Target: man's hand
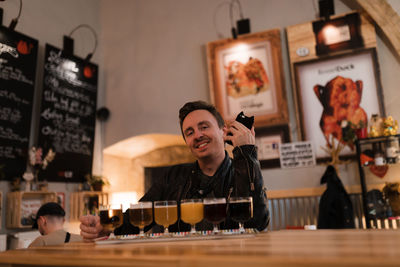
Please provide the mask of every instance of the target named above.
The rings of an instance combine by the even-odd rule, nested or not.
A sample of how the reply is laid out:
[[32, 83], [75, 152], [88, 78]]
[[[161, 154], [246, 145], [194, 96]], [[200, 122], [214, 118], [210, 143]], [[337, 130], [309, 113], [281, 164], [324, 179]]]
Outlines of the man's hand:
[[99, 216], [87, 215], [80, 217], [80, 223], [81, 221], [80, 227], [81, 231], [80, 234], [83, 238], [84, 241], [94, 241], [94, 239], [107, 234], [103, 232], [103, 228], [101, 224], [100, 225], [100, 220]]
[[[255, 143], [255, 138], [254, 125], [250, 131], [246, 126], [245, 127], [242, 123], [235, 121], [231, 121], [233, 122], [228, 122], [225, 129], [226, 129], [224, 135], [224, 140], [226, 141], [230, 140], [235, 148], [237, 146], [248, 145], [254, 145]], [[233, 135], [228, 135], [228, 133], [230, 133]]]

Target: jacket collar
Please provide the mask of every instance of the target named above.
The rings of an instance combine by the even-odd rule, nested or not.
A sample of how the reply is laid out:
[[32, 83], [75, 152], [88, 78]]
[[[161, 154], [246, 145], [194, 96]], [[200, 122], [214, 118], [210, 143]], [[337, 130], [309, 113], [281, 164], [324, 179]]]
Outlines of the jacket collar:
[[[225, 157], [223, 161], [220, 165], [217, 170], [213, 176], [225, 176], [229, 170], [232, 163], [232, 161], [227, 152], [226, 150], [225, 152]], [[198, 162], [196, 159], [195, 166], [195, 171], [198, 172], [200, 171], [201, 173], [201, 170], [199, 166]]]

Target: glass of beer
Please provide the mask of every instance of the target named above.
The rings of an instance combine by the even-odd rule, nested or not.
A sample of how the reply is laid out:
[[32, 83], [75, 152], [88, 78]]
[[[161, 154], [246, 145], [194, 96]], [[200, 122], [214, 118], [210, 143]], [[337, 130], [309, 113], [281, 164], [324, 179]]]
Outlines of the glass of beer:
[[123, 216], [122, 205], [101, 205], [99, 211], [100, 222], [103, 227], [104, 230], [112, 232], [123, 224]]
[[169, 235], [168, 226], [174, 224], [177, 220], [178, 216], [177, 215], [178, 212], [177, 207], [177, 202], [175, 201], [170, 200], [168, 201], [155, 201], [154, 204], [154, 218], [156, 223], [160, 225], [164, 226], [164, 235]]
[[225, 220], [225, 219], [227, 215], [227, 208], [226, 199], [224, 198], [206, 198], [203, 200], [204, 208], [204, 218], [208, 221], [212, 223], [214, 227], [213, 231], [214, 235], [219, 233], [218, 224]]
[[129, 215], [129, 219], [130, 223], [139, 228], [140, 232], [139, 236], [144, 238], [144, 227], [152, 223], [153, 219], [153, 213], [152, 208], [153, 206], [151, 201], [147, 202], [140, 202], [136, 204], [130, 204]]
[[249, 220], [253, 217], [253, 210], [252, 197], [231, 197], [229, 200], [229, 217], [234, 221], [239, 223], [239, 230], [240, 234], [245, 232], [244, 226], [244, 222], [248, 221]]
[[196, 232], [195, 224], [199, 222], [203, 219], [204, 215], [203, 201], [200, 199], [185, 199], [181, 201], [180, 210], [181, 208], [181, 219], [185, 222], [191, 225], [191, 229], [190, 234], [195, 236]]

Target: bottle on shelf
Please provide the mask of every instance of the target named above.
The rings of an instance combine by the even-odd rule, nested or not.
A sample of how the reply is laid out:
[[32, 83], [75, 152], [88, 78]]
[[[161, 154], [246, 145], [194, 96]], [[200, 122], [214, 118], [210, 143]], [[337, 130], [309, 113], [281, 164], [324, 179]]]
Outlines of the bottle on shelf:
[[87, 198], [85, 198], [84, 201], [84, 206], [83, 215], [90, 215], [89, 203], [89, 199]]
[[386, 159], [387, 163], [393, 164], [398, 162], [399, 154], [399, 141], [397, 137], [391, 136], [390, 138], [389, 136], [386, 146]]
[[383, 152], [382, 146], [380, 142], [376, 143], [373, 143], [374, 159], [374, 164], [377, 166], [382, 166], [386, 164], [385, 154]]

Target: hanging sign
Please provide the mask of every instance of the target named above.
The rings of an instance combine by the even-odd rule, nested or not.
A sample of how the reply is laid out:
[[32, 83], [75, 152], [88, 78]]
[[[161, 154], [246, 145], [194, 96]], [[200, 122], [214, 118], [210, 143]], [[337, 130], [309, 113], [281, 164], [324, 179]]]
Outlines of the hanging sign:
[[287, 143], [281, 144], [279, 148], [280, 154], [281, 169], [282, 168], [310, 167], [316, 165], [315, 157], [312, 144], [308, 141], [303, 142], [299, 142]]
[[98, 71], [98, 66], [75, 56], [64, 55], [61, 50], [46, 43], [43, 83], [43, 88], [39, 127], [39, 145], [45, 152], [51, 147], [56, 153], [54, 161], [49, 164], [47, 169], [39, 174], [39, 179], [45, 179], [49, 181], [72, 182], [83, 182], [85, 174], [91, 174], [92, 167], [95, 127], [95, 120], [97, 93]]
[[2, 178], [10, 180], [15, 177], [21, 177], [26, 169], [27, 154], [29, 143], [32, 114], [38, 47], [38, 41], [20, 33], [10, 30], [4, 26], [0, 26], [0, 178]]

